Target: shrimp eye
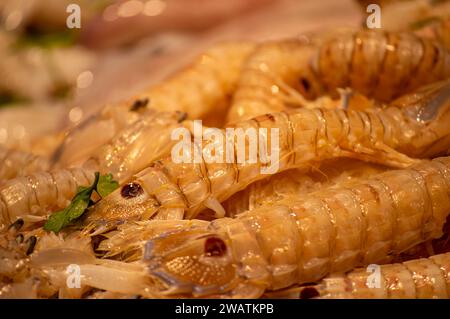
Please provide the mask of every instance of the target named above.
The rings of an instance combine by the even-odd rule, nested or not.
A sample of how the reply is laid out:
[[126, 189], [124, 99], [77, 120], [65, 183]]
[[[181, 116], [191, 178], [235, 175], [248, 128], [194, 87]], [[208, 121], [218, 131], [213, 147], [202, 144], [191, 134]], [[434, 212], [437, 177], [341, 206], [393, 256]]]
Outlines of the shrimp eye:
[[143, 192], [143, 190], [140, 184], [136, 183], [131, 183], [124, 185], [121, 190], [121, 193], [122, 197], [127, 199], [136, 197], [142, 194]]
[[227, 249], [225, 242], [221, 239], [216, 237], [210, 237], [206, 239], [204, 247], [204, 251], [207, 256], [214, 257], [220, 257], [224, 255]]

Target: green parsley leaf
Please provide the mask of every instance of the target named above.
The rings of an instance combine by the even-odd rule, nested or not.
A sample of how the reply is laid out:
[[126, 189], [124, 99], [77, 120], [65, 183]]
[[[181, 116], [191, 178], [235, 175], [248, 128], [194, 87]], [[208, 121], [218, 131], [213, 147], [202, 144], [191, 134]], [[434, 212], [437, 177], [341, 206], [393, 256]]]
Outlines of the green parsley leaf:
[[97, 193], [103, 198], [111, 193], [119, 187], [119, 183], [117, 181], [113, 180], [113, 178], [112, 174], [108, 174], [106, 175], [100, 176], [96, 189]]
[[77, 193], [72, 200], [68, 207], [51, 215], [44, 226], [44, 229], [48, 231], [59, 232], [63, 228], [67, 226], [77, 219], [82, 216], [90, 204], [90, 200], [92, 193], [96, 188], [99, 181], [99, 174], [97, 171], [95, 174], [95, 179], [93, 183], [90, 187], [79, 187]]
[[56, 233], [58, 232], [67, 224], [66, 219], [66, 210], [64, 210], [52, 214], [47, 221], [44, 226], [44, 230], [49, 231], [53, 231]]

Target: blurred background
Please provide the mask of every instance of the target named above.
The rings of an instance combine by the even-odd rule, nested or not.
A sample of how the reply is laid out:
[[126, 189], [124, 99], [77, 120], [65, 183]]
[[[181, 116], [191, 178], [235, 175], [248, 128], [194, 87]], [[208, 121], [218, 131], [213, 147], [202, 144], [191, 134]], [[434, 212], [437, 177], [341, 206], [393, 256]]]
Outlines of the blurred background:
[[[441, 0], [378, 1], [330, 0], [0, 0], [0, 145], [18, 149], [28, 149], [35, 138], [76, 124], [108, 104], [123, 100], [160, 81], [186, 66], [197, 55], [215, 43], [224, 41], [243, 40], [261, 41], [313, 34], [337, 28], [362, 28], [369, 13], [365, 12], [368, 4], [376, 3], [382, 6], [382, 27], [391, 30], [412, 29], [439, 22], [450, 10], [449, 1]], [[77, 4], [81, 10], [81, 29], [68, 29], [66, 21], [71, 12], [66, 12], [69, 4]]]

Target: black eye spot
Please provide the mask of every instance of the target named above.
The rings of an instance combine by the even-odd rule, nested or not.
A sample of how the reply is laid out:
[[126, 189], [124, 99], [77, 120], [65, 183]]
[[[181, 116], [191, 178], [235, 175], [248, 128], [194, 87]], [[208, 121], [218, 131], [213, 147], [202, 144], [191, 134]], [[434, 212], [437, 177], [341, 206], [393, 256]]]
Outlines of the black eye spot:
[[142, 194], [143, 192], [143, 190], [140, 184], [136, 183], [130, 183], [128, 184], [123, 186], [121, 190], [121, 193], [122, 197], [127, 199], [136, 197]]
[[305, 91], [309, 91], [311, 87], [310, 83], [307, 79], [303, 78], [301, 78], [300, 81], [301, 84], [305, 90]]
[[34, 250], [37, 240], [38, 239], [34, 236], [30, 236], [26, 241], [29, 245], [27, 249], [26, 254], [27, 256], [32, 254]]
[[10, 225], [8, 229], [16, 231], [19, 231], [22, 227], [24, 224], [24, 223], [23, 219], [17, 219], [15, 222]]
[[132, 111], [137, 111], [141, 109], [141, 108], [145, 108], [148, 104], [149, 103], [149, 99], [147, 98], [143, 98], [145, 99], [139, 99], [134, 102], [130, 109]]
[[316, 288], [312, 287], [307, 287], [301, 291], [300, 294], [300, 299], [309, 299], [313, 298], [321, 296], [320, 295], [320, 294]]
[[207, 256], [215, 257], [219, 257], [223, 256], [226, 252], [227, 248], [225, 243], [222, 239], [215, 237], [211, 237], [206, 239], [204, 247], [204, 251]]

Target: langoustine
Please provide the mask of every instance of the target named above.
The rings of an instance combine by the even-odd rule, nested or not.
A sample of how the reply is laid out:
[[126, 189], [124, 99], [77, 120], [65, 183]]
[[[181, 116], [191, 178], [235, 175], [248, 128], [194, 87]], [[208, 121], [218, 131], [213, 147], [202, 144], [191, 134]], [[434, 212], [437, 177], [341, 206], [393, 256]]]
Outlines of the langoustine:
[[266, 290], [277, 290], [296, 284], [314, 282], [331, 273], [348, 271], [357, 266], [381, 263], [393, 255], [398, 254], [417, 244], [442, 235], [442, 229], [450, 210], [450, 158], [440, 158], [432, 161], [426, 161], [409, 169], [386, 172], [364, 181], [360, 181], [321, 191], [302, 197], [284, 201], [241, 214], [233, 219], [221, 219], [213, 221], [206, 227], [193, 227], [165, 234], [149, 241], [144, 255], [151, 276], [160, 281], [160, 294], [184, 293], [196, 296], [223, 294], [233, 297], [258, 297]]
[[173, 143], [170, 139], [170, 132], [180, 125], [185, 118], [185, 114], [177, 112], [162, 112], [145, 114], [108, 143], [97, 150], [93, 154], [81, 167], [71, 168], [51, 168], [51, 163], [47, 158], [23, 152], [2, 150], [4, 158], [0, 168], [0, 199], [1, 223], [13, 222], [17, 218], [24, 215], [37, 217], [42, 217], [47, 213], [64, 208], [75, 194], [79, 186], [87, 186], [93, 181], [94, 171], [112, 175], [120, 182], [161, 156], [168, 154]]
[[[380, 294], [389, 294], [385, 298], [416, 298], [413, 290], [407, 289], [409, 296], [403, 295], [403, 289], [402, 280], [410, 281], [411, 277], [418, 280], [414, 280], [414, 284], [421, 282], [422, 278], [420, 273], [416, 274], [412, 273], [410, 278], [403, 276], [396, 277], [394, 272], [392, 279], [398, 284], [391, 284], [393, 280], [383, 280], [381, 269], [395, 270], [395, 267], [406, 262], [426, 259], [436, 255], [448, 254], [450, 251], [450, 213], [442, 229], [443, 235], [439, 238], [426, 241], [407, 250], [398, 255], [392, 256], [387, 263], [380, 265], [376, 264], [368, 265], [364, 268], [360, 267], [347, 273], [331, 274], [320, 281], [313, 284], [297, 285], [276, 291], [268, 291], [262, 296], [269, 298], [299, 299], [322, 298], [380, 298]], [[352, 283], [352, 279], [356, 273], [358, 278], [364, 276], [365, 270], [366, 286], [358, 287], [359, 284], [365, 285], [362, 281], [358, 281], [356, 285]], [[427, 283], [433, 283], [433, 275]], [[378, 288], [378, 291], [372, 291], [373, 288]], [[405, 288], [412, 288], [414, 286], [410, 285]], [[358, 288], [353, 291], [352, 286]], [[369, 295], [373, 292], [377, 296]], [[442, 295], [442, 290], [437, 292]], [[395, 264], [393, 268], [391, 264]], [[346, 289], [344, 292], [342, 288]]]
[[299, 294], [300, 298], [306, 299], [311, 297], [329, 299], [419, 299], [446, 299], [450, 298], [450, 253], [446, 253], [425, 258], [418, 259], [396, 264], [380, 265], [373, 265], [369, 268], [364, 268], [356, 269], [344, 275], [335, 275], [324, 278], [321, 282], [316, 285], [299, 288]]
[[[94, 151], [87, 161], [82, 166], [95, 170], [111, 173], [120, 181], [126, 180], [131, 174], [135, 173], [156, 159], [163, 157], [168, 154], [174, 142], [170, 140], [170, 132], [181, 126], [187, 114], [180, 112], [155, 112], [150, 110], [144, 112], [106, 144]], [[52, 165], [46, 157], [4, 149], [4, 161], [0, 166], [0, 177], [6, 180], [14, 177], [27, 175], [35, 172], [48, 170], [51, 166], [54, 171], [58, 167], [65, 167], [61, 165]], [[435, 91], [443, 91], [438, 84], [406, 96], [393, 103], [397, 106], [403, 107], [414, 104], [432, 103], [435, 98]], [[76, 162], [78, 152], [75, 152], [71, 158], [72, 163]], [[22, 165], [10, 165], [14, 162], [16, 164], [19, 159]], [[148, 138], [151, 136], [157, 136], [157, 138]], [[85, 139], [90, 140], [87, 135]], [[440, 103], [437, 99], [435, 103]]]
[[[237, 193], [223, 203], [227, 217], [234, 217], [240, 213], [258, 208], [294, 196], [299, 197], [330, 186], [338, 186], [343, 183], [369, 177], [387, 170], [386, 167], [358, 161], [344, 159], [338, 160], [326, 161], [321, 165], [310, 172], [306, 170], [291, 170], [271, 176], [267, 179], [259, 181], [249, 186], [241, 192]], [[208, 211], [203, 211], [196, 219], [175, 221], [171, 220], [157, 220], [128, 222], [117, 226], [117, 230], [102, 234], [107, 238], [99, 244], [98, 250], [104, 252], [106, 257], [119, 256], [123, 260], [136, 261], [142, 259], [143, 255], [142, 248], [147, 241], [163, 233], [194, 226], [198, 227], [207, 225], [207, 220], [212, 218]]]
[[[244, 65], [228, 116], [228, 121], [232, 123], [265, 113], [280, 111], [288, 107], [315, 107], [319, 105], [331, 107], [346, 107], [349, 93], [340, 93], [344, 98], [340, 101], [335, 101], [322, 97], [325, 93], [334, 99], [339, 96], [339, 89], [350, 89], [382, 102], [387, 102], [406, 93], [411, 92], [419, 87], [433, 82], [447, 79], [450, 75], [450, 53], [440, 42], [418, 37], [411, 33], [386, 33], [370, 30], [355, 32], [342, 32], [332, 36], [317, 37], [310, 40], [288, 40], [261, 44], [251, 55]], [[319, 98], [314, 102], [310, 101]]]
[[[179, 112], [163, 112], [155, 113], [151, 112], [145, 114], [132, 125], [123, 130], [120, 134], [94, 152], [92, 156], [79, 167], [71, 168], [52, 168], [47, 158], [25, 153], [5, 151], [6, 157], [0, 168], [0, 172], [5, 179], [0, 185], [0, 211], [3, 216], [0, 220], [3, 223], [12, 222], [17, 218], [25, 215], [36, 219], [41, 218], [48, 213], [65, 207], [75, 194], [79, 186], [86, 186], [92, 183], [95, 171], [107, 174], [111, 174], [121, 183], [139, 170], [158, 158], [170, 154], [170, 150], [174, 143], [170, 138], [171, 131], [180, 126], [186, 115]], [[14, 177], [14, 173], [16, 178], [8, 180], [6, 178]], [[22, 165], [17, 165], [20, 159]]]
[[[352, 158], [398, 167], [406, 167], [418, 161], [405, 155], [408, 154], [419, 157], [425, 153], [429, 156], [437, 155], [448, 149], [449, 140], [449, 100], [445, 98], [450, 93], [448, 83], [438, 90], [438, 98], [422, 103], [414, 103], [408, 107], [391, 107], [381, 110], [366, 112], [338, 110], [306, 109], [269, 114], [238, 124], [236, 128], [249, 129], [279, 129], [279, 153], [275, 163], [279, 172], [292, 168], [305, 167], [323, 160], [341, 157]], [[200, 163], [174, 163], [170, 157], [156, 162], [133, 177], [127, 184], [103, 199], [89, 212], [86, 221], [91, 224], [113, 225], [119, 220], [156, 218], [165, 219], [193, 218], [206, 207], [215, 211], [219, 217], [225, 213], [219, 203], [250, 184], [267, 176], [261, 173], [261, 169], [269, 167], [271, 163], [263, 163], [258, 160], [254, 163], [237, 163], [236, 158], [230, 163], [211, 163], [202, 156]], [[237, 150], [241, 147], [233, 138], [231, 145]], [[212, 145], [206, 145], [214, 141], [209, 140], [202, 144], [205, 150]], [[202, 154], [208, 153], [202, 150]]]

